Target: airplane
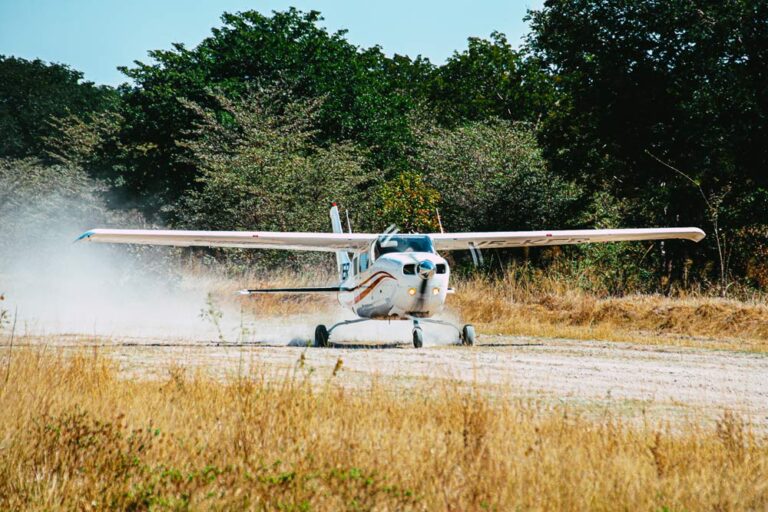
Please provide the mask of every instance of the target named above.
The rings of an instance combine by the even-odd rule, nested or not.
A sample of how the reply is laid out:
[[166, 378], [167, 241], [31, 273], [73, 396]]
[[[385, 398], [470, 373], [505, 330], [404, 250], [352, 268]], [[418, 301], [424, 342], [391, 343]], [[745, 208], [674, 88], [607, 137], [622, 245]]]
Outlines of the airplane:
[[220, 247], [335, 252], [340, 283], [334, 287], [247, 289], [239, 292], [244, 295], [272, 293], [335, 293], [341, 305], [352, 310], [358, 318], [336, 323], [329, 328], [324, 325], [316, 326], [314, 341], [315, 347], [329, 347], [331, 333], [340, 326], [372, 320], [408, 320], [412, 322], [412, 343], [415, 348], [422, 348], [424, 339], [421, 323], [434, 323], [448, 325], [456, 329], [463, 345], [474, 345], [476, 338], [474, 327], [468, 324], [460, 327], [432, 317], [443, 310], [447, 295], [453, 292], [449, 285], [450, 272], [449, 263], [437, 251], [470, 250], [475, 261], [481, 256], [480, 249], [537, 247], [604, 242], [682, 239], [698, 242], [706, 236], [699, 228], [660, 228], [448, 233], [401, 234], [392, 228], [383, 233], [344, 233], [337, 204], [333, 202], [330, 212], [332, 232], [195, 231], [165, 230], [95, 229], [82, 234], [76, 241], [104, 243], [143, 244], [188, 247]]

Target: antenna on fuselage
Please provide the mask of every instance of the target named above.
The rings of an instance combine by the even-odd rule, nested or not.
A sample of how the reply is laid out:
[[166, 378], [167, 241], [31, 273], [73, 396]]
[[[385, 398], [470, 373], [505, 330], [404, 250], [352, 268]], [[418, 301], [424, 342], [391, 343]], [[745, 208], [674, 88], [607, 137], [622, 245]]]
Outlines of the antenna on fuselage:
[[349, 214], [349, 210], [345, 208], [345, 212], [348, 228], [348, 233], [352, 234], [352, 229]]

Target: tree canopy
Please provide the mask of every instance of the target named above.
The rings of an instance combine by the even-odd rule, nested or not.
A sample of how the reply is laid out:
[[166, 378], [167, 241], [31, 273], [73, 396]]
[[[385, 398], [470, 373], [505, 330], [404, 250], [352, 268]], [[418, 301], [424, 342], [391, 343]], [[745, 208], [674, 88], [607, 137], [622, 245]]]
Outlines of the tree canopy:
[[[224, 14], [218, 27], [194, 49], [175, 43], [170, 50], [149, 51], [149, 60], [121, 67], [129, 81], [116, 89], [96, 86], [65, 65], [0, 56], [0, 159], [26, 159], [20, 169], [52, 164], [76, 168], [103, 183], [110, 206], [140, 209], [147, 217], [170, 225], [234, 229], [322, 229], [328, 200], [342, 201], [357, 227], [378, 230], [393, 222], [408, 230], [437, 229], [437, 211], [448, 229], [474, 230], [595, 227], [606, 220], [619, 226], [699, 225], [712, 234], [701, 247], [666, 242], [645, 249], [631, 276], [687, 282], [692, 274], [703, 285], [731, 276], [758, 287], [768, 283], [768, 265], [758, 257], [768, 251], [768, 79], [768, 2], [728, 0], [718, 2], [586, 0], [547, 0], [542, 8], [529, 12], [530, 34], [518, 49], [500, 32], [472, 38], [441, 65], [419, 56], [386, 55], [380, 47], [360, 48], [349, 42], [344, 32], [323, 29], [320, 12], [291, 9], [266, 15], [253, 11]], [[614, 253], [572, 252], [583, 261], [620, 260]]]
[[47, 64], [40, 60], [30, 60], [0, 55], [0, 158], [45, 157], [44, 146], [45, 138], [56, 132], [50, 125], [51, 118], [63, 116], [69, 113], [75, 113], [82, 116], [114, 107], [119, 99], [110, 87], [97, 86], [91, 82], [83, 81], [83, 74], [62, 64]]

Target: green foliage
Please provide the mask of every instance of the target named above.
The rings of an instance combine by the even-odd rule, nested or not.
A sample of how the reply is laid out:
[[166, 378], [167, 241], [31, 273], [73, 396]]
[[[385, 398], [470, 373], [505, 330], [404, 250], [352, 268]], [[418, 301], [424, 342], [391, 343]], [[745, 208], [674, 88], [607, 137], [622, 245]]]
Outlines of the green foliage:
[[[544, 116], [541, 138], [545, 154], [556, 173], [577, 180], [592, 191], [604, 190], [632, 203], [631, 224], [699, 225], [712, 230], [709, 197], [725, 197], [719, 208], [720, 229], [752, 223], [765, 224], [768, 219], [766, 198], [768, 153], [768, 98], [765, 87], [768, 64], [768, 3], [727, 0], [703, 3], [678, 0], [663, 2], [620, 2], [609, 0], [553, 0], [530, 15], [531, 31], [528, 42], [535, 56], [552, 70], [557, 88], [557, 105]], [[689, 248], [671, 243], [669, 256], [679, 270]], [[699, 260], [719, 258], [715, 237], [708, 237], [709, 252], [698, 250]], [[691, 180], [672, 170], [665, 162], [683, 171]]]
[[118, 157], [122, 149], [117, 137], [120, 127], [124, 120], [119, 113], [113, 111], [92, 113], [84, 117], [73, 114], [51, 118], [50, 125], [56, 132], [43, 140], [45, 152], [49, 158], [64, 165], [90, 169], [96, 174], [101, 174], [107, 177], [112, 177], [114, 173], [99, 167], [110, 154]]
[[182, 199], [175, 211], [181, 225], [210, 229], [304, 230], [327, 230], [327, 207], [334, 201], [352, 204], [361, 199], [358, 189], [376, 178], [363, 167], [363, 153], [349, 143], [333, 144], [323, 147], [313, 141], [320, 101], [291, 103], [279, 112], [271, 109], [271, 94], [254, 94], [239, 102], [233, 102], [221, 96], [215, 97], [220, 109], [205, 109], [196, 103], [185, 103], [188, 108], [200, 117], [188, 140], [178, 142], [189, 149], [191, 156], [200, 166], [199, 188], [190, 190]]
[[43, 140], [54, 132], [49, 123], [52, 118], [63, 116], [71, 112], [83, 115], [90, 112], [102, 111], [113, 105], [117, 100], [116, 92], [107, 86], [96, 86], [92, 83], [82, 81], [83, 74], [61, 64], [47, 64], [39, 59], [33, 61], [0, 55], [0, 158], [46, 157]]
[[[35, 159], [24, 159], [22, 160], [0, 160], [0, 216], [3, 220], [3, 235], [25, 229], [22, 220], [15, 214], [22, 210], [29, 213], [24, 218], [24, 222], [37, 219], [41, 222], [52, 217], [51, 213], [59, 211], [65, 206], [80, 204], [82, 209], [92, 208], [99, 187], [92, 183], [82, 170], [76, 167], [45, 165]], [[71, 215], [76, 216], [79, 212], [72, 211]]]
[[468, 48], [461, 53], [457, 52], [442, 66], [434, 71], [430, 84], [430, 99], [444, 121], [451, 123], [469, 120], [482, 120], [495, 117], [511, 120], [535, 122], [551, 105], [554, 91], [552, 80], [538, 60], [530, 58], [523, 52], [514, 50], [503, 33], [492, 32], [490, 40], [473, 37], [468, 40]]
[[136, 152], [131, 162], [132, 170], [124, 176], [126, 193], [154, 199], [156, 206], [176, 199], [194, 183], [200, 169], [176, 143], [194, 122], [194, 114], [177, 99], [182, 98], [210, 107], [209, 88], [215, 88], [232, 100], [252, 89], [279, 87], [288, 101], [324, 98], [316, 117], [317, 136], [324, 141], [339, 142], [350, 140], [376, 150], [371, 157], [378, 168], [397, 167], [404, 147], [410, 142], [406, 116], [414, 102], [404, 87], [413, 88], [430, 66], [425, 62], [401, 57], [389, 59], [376, 47], [362, 50], [346, 41], [343, 32], [330, 33], [318, 25], [323, 20], [317, 12], [304, 13], [291, 9], [268, 17], [254, 11], [222, 15], [223, 26], [213, 30], [212, 34], [192, 50], [176, 44], [173, 50], [150, 52], [153, 64], [138, 63], [132, 68], [121, 68], [137, 85], [123, 88], [125, 124], [120, 138], [133, 146], [145, 148]]
[[[656, 287], [652, 265], [654, 259], [651, 251], [658, 243], [650, 242], [645, 244], [622, 242], [603, 244], [588, 244], [571, 248], [566, 252], [570, 276], [577, 276], [577, 284], [580, 288], [595, 294], [618, 296], [630, 292], [652, 292]], [[589, 206], [583, 214], [583, 223], [600, 229], [619, 228], [623, 225], [626, 214], [627, 205], [617, 200], [605, 192], [595, 193], [591, 200]]]
[[[78, 166], [44, 164], [34, 158], [19, 160], [0, 160], [0, 217], [2, 224], [0, 231], [0, 272], [22, 268], [34, 275], [42, 271], [45, 276], [59, 268], [76, 274], [77, 270], [66, 266], [89, 265], [92, 261], [83, 255], [79, 258], [72, 258], [70, 243], [83, 231], [96, 227], [147, 228], [145, 219], [135, 211], [115, 210], [109, 207], [104, 199], [109, 190], [105, 185], [91, 178]], [[103, 247], [104, 252], [119, 254], [124, 265], [113, 270], [114, 276], [125, 276], [137, 271], [144, 277], [148, 272], [167, 276], [169, 269], [178, 269], [175, 252], [159, 247], [135, 246]], [[127, 264], [135, 259], [135, 265]]]
[[188, 190], [171, 212], [178, 226], [200, 229], [298, 231], [328, 231], [328, 207], [333, 201], [365, 208], [367, 199], [365, 188], [377, 182], [377, 174], [365, 169], [364, 153], [348, 142], [321, 146], [314, 141], [321, 101], [294, 102], [276, 109], [273, 92], [248, 94], [242, 101], [234, 102], [220, 96], [214, 97], [217, 109], [207, 109], [196, 103], [185, 102], [185, 106], [198, 117], [197, 125], [179, 144], [186, 148], [201, 170], [197, 188]]
[[473, 123], [454, 129], [430, 127], [420, 132], [420, 140], [412, 165], [425, 175], [427, 183], [434, 187], [441, 196], [440, 211], [446, 231], [538, 229], [544, 226], [563, 226], [568, 224], [568, 213], [578, 195], [575, 188], [549, 171], [537, 145], [535, 135], [527, 125], [498, 120]]
[[437, 210], [440, 198], [439, 193], [425, 181], [422, 175], [412, 172], [403, 172], [393, 179], [384, 183], [379, 192], [379, 217], [387, 224], [395, 224], [401, 232], [412, 233], [424, 233], [435, 232], [439, 230], [439, 223], [437, 217]]

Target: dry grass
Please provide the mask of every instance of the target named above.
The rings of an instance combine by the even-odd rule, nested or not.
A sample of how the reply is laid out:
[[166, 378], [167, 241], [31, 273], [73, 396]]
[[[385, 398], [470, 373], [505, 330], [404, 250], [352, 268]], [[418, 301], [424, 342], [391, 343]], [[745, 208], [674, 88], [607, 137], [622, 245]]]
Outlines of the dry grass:
[[533, 289], [512, 278], [497, 280], [474, 278], [455, 282], [457, 293], [449, 298], [449, 305], [465, 321], [476, 324], [481, 332], [518, 335], [628, 341], [649, 344], [664, 344], [762, 352], [768, 352], [768, 306], [760, 302], [749, 302], [702, 296], [693, 296], [672, 298], [656, 295], [631, 295], [623, 297], [600, 298], [561, 283], [556, 287], [542, 285]]
[[29, 350], [14, 353], [7, 380], [0, 387], [0, 510], [108, 509], [433, 510], [762, 510], [768, 507], [768, 439], [752, 432], [737, 418], [727, 413], [715, 428], [692, 424], [676, 430], [653, 424], [630, 425], [608, 415], [595, 421], [572, 407], [546, 405], [533, 401], [508, 400], [454, 384], [435, 384], [417, 393], [375, 380], [355, 391], [342, 387], [344, 373], [333, 372], [319, 385], [310, 383], [309, 372], [299, 361], [295, 370], [282, 376], [266, 375], [258, 367], [222, 382], [172, 366], [163, 381], [122, 381], [112, 364], [95, 353], [69, 357]]

